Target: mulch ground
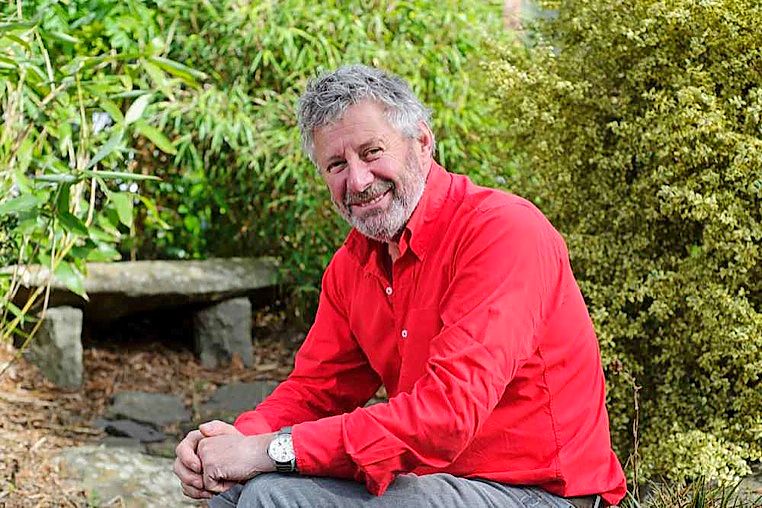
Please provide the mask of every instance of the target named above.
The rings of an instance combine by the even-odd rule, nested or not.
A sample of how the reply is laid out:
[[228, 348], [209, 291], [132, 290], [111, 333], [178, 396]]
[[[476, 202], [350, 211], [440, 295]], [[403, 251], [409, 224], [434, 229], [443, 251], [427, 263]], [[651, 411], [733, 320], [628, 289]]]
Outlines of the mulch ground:
[[[280, 313], [264, 311], [254, 317], [255, 359], [253, 367], [246, 368], [239, 360], [226, 369], [211, 370], [202, 368], [191, 348], [192, 342], [186, 331], [166, 331], [170, 323], [144, 322], [110, 334], [106, 337], [92, 337], [85, 342], [84, 355], [85, 382], [80, 391], [68, 392], [57, 388], [45, 379], [37, 369], [22, 358], [16, 358], [0, 377], [0, 507], [88, 506], [85, 494], [78, 486], [63, 478], [52, 459], [63, 448], [98, 442], [105, 435], [89, 424], [102, 414], [116, 392], [135, 390], [150, 392], [181, 394], [194, 412], [220, 385], [264, 379], [281, 380], [287, 376], [293, 365], [293, 356], [303, 335], [284, 329]], [[17, 353], [11, 346], [0, 344], [0, 371]], [[168, 340], [162, 340], [166, 335], [174, 335]]]

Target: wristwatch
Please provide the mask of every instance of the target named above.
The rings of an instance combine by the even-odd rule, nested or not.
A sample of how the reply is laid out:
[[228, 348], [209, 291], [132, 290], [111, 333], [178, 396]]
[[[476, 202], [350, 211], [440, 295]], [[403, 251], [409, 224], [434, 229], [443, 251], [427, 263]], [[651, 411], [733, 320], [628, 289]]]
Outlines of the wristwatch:
[[292, 440], [291, 427], [283, 427], [269, 444], [267, 450], [268, 456], [273, 460], [277, 472], [286, 473], [297, 472], [295, 453]]

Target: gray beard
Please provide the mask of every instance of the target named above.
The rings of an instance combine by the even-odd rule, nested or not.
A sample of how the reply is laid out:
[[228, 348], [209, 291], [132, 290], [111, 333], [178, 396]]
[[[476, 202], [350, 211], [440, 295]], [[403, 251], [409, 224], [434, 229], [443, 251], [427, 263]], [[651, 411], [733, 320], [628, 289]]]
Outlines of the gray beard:
[[[425, 179], [422, 173], [417, 167], [414, 156], [408, 154], [405, 167], [405, 172], [401, 182], [403, 189], [401, 189], [390, 182], [380, 182], [377, 187], [384, 188], [391, 188], [391, 201], [388, 210], [378, 210], [370, 212], [361, 217], [353, 215], [349, 212], [349, 206], [345, 203], [340, 205], [332, 198], [334, 206], [341, 216], [353, 227], [366, 237], [382, 242], [392, 241], [406, 225], [424, 193]], [[346, 199], [350, 204], [352, 199]]]

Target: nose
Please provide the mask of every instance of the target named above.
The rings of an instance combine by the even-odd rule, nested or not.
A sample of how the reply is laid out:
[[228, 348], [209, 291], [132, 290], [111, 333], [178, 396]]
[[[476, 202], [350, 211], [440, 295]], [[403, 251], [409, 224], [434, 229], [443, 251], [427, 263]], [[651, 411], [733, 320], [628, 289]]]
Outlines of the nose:
[[354, 158], [353, 160], [348, 160], [347, 163], [348, 175], [347, 186], [348, 190], [354, 193], [362, 192], [370, 186], [375, 178], [367, 163], [358, 158]]

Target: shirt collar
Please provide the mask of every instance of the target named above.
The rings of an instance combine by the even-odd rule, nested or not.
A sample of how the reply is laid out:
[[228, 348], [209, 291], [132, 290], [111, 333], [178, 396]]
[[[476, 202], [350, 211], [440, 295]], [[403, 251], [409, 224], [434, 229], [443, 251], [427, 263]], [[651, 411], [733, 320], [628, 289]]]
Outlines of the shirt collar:
[[[400, 252], [403, 256], [409, 248], [419, 260], [423, 258], [430, 243], [434, 228], [428, 226], [438, 217], [447, 197], [452, 177], [444, 168], [432, 160], [431, 166], [426, 182], [423, 194], [404, 230], [400, 242]], [[367, 265], [371, 257], [379, 258], [379, 249], [386, 249], [385, 244], [368, 238], [363, 235], [353, 228], [344, 244], [351, 254], [355, 256], [362, 265]]]

